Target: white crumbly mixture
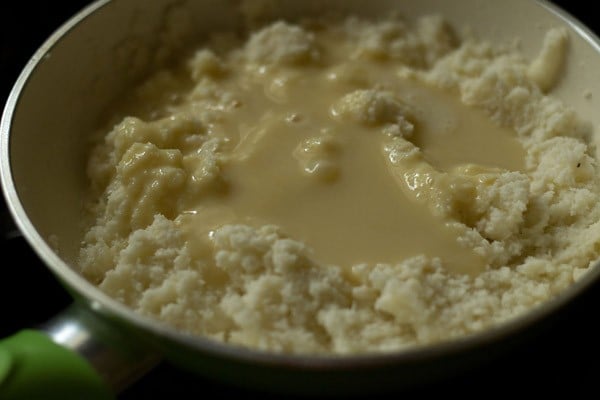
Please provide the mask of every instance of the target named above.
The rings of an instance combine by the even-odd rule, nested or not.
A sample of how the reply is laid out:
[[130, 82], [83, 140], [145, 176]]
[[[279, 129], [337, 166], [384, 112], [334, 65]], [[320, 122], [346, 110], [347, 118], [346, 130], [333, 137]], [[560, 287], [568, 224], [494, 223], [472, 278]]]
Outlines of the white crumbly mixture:
[[[440, 17], [425, 17], [409, 25], [396, 17], [374, 22], [351, 17], [328, 28], [341, 32], [355, 46], [348, 58], [394, 62], [401, 76], [455, 93], [465, 104], [484, 110], [495, 123], [514, 129], [527, 152], [525, 171], [490, 174], [488, 184], [479, 186], [471, 204], [453, 203], [452, 194], [444, 194], [442, 214], [460, 213], [459, 222], [467, 227], [462, 238], [487, 258], [488, 269], [475, 276], [448, 273], [440, 260], [420, 256], [390, 264], [342, 266], [326, 265], [309, 257], [306, 245], [286, 236], [275, 226], [224, 225], [214, 229], [209, 252], [197, 253], [178, 226], [180, 198], [173, 194], [201, 196], [221, 183], [220, 141], [206, 128], [212, 120], [222, 118], [234, 104], [227, 91], [219, 91], [219, 80], [233, 62], [246, 62], [249, 76], [262, 68], [306, 68], [319, 66], [324, 56], [310, 25], [276, 22], [252, 34], [245, 44], [236, 47], [226, 35], [208, 41], [218, 50], [200, 49], [188, 62], [191, 91], [180, 91], [168, 70], [160, 73], [137, 91], [138, 97], [155, 99], [141, 113], [148, 121], [129, 116], [118, 122], [93, 152], [88, 171], [93, 184], [94, 200], [88, 205], [94, 221], [84, 238], [80, 256], [81, 273], [105, 292], [144, 315], [160, 319], [179, 330], [253, 348], [298, 353], [390, 351], [455, 338], [481, 330], [521, 314], [564, 290], [597, 261], [600, 249], [600, 187], [594, 151], [589, 142], [592, 127], [580, 121], [574, 111], [546, 94], [558, 72], [542, 70], [543, 60], [527, 60], [510, 47], [501, 49], [471, 38], [459, 43]], [[361, 124], [395, 123], [403, 133], [388, 151], [402, 157], [418, 157], [419, 150], [409, 142], [412, 126], [386, 92], [373, 88], [351, 94], [337, 105]], [[553, 59], [566, 40], [563, 30], [553, 30], [539, 57]], [[177, 112], [180, 103], [198, 103], [197, 119]], [[192, 153], [202, 162], [187, 162]]]

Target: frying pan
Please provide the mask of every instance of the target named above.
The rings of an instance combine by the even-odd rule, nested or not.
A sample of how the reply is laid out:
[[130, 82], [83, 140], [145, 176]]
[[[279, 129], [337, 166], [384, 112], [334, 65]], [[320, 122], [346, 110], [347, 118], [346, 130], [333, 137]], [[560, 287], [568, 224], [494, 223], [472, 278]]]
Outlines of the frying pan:
[[[74, 267], [82, 232], [81, 211], [86, 182], [84, 170], [89, 134], [102, 120], [109, 105], [162, 61], [153, 56], [158, 52], [175, 54], [182, 46], [213, 30], [234, 29], [240, 25], [239, 1], [229, 0], [103, 0], [92, 3], [62, 26], [36, 52], [19, 77], [7, 101], [0, 128], [0, 168], [2, 186], [9, 210], [28, 243], [74, 298], [73, 305], [37, 331], [26, 330], [0, 343], [0, 398], [109, 398], [164, 358], [190, 371], [235, 383], [282, 392], [313, 394], [348, 394], [414, 385], [481, 362], [527, 335], [598, 280], [600, 273], [598, 266], [561, 295], [517, 319], [481, 333], [435, 345], [386, 354], [347, 356], [295, 356], [255, 351], [184, 334], [138, 314], [110, 298], [80, 276]], [[539, 49], [546, 29], [558, 25], [567, 26], [572, 40], [565, 75], [552, 93], [577, 109], [582, 117], [599, 125], [596, 100], [600, 85], [594, 74], [600, 69], [599, 40], [583, 25], [550, 3], [530, 0], [479, 0], [443, 1], [376, 0], [280, 1], [275, 16], [290, 17], [320, 13], [325, 8], [369, 16], [386, 15], [393, 9], [408, 17], [441, 12], [455, 27], [469, 25], [478, 36], [505, 43], [519, 38], [524, 54], [531, 56]], [[186, 28], [172, 49], [164, 44], [165, 16], [178, 15]], [[589, 90], [591, 99], [582, 95]]]

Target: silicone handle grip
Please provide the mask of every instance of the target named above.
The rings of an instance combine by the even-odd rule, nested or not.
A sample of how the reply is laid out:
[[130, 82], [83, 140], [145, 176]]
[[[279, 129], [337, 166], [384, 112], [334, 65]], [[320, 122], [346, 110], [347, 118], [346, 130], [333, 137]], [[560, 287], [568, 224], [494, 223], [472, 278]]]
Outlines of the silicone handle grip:
[[32, 330], [24, 330], [14, 335], [0, 341], [0, 399], [7, 400], [59, 399], [63, 400], [72, 399], [84, 399], [103, 400], [116, 398], [111, 391], [85, 359], [74, 352], [55, 343], [47, 336], [40, 332]]

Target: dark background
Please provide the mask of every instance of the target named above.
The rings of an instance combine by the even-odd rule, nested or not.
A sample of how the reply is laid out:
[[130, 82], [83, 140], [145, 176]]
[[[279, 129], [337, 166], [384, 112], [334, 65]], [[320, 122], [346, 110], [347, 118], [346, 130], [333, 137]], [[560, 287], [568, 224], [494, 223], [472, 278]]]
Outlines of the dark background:
[[[464, 397], [469, 398], [534, 396], [538, 398], [566, 395], [570, 398], [600, 398], [600, 328], [596, 325], [600, 301], [600, 285], [597, 285], [562, 312], [552, 325], [520, 346], [473, 370], [462, 373], [452, 379], [434, 382], [426, 386], [394, 394], [389, 397]], [[0, 338], [21, 328], [35, 326], [44, 322], [70, 303], [71, 299], [38, 259], [18, 233], [10, 228], [10, 219], [7, 220], [4, 202], [0, 199], [1, 222], [0, 253]], [[29, 58], [48, 36], [66, 20], [89, 2], [84, 0], [64, 1], [31, 1], [0, 1], [0, 8], [0, 105], [4, 103], [15, 80]], [[215, 383], [182, 371], [164, 363], [120, 395], [122, 400], [157, 397], [179, 398], [207, 396], [208, 392], [213, 393], [209, 397], [258, 394]], [[555, 2], [575, 16], [596, 32], [600, 32], [600, 16], [591, 9], [594, 2], [577, 2], [561, 0]]]

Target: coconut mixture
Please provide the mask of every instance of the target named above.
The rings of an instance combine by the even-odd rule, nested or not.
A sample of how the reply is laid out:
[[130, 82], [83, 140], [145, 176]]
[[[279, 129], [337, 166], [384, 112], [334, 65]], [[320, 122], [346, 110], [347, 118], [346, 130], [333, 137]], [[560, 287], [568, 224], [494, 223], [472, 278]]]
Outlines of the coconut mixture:
[[600, 257], [600, 186], [589, 124], [579, 120], [575, 112], [547, 94], [560, 77], [568, 46], [567, 31], [550, 30], [536, 60], [525, 59], [514, 47], [499, 48], [473, 38], [461, 39], [440, 16], [427, 16], [412, 22], [395, 17], [378, 20], [356, 18], [312, 20], [296, 23], [277, 21], [240, 37], [230, 34], [215, 34], [180, 66], [158, 72], [128, 98], [92, 152], [87, 170], [91, 181], [90, 224], [83, 241], [79, 261], [82, 274], [105, 292], [144, 315], [159, 319], [182, 331], [252, 348], [293, 353], [348, 353], [389, 351], [446, 340], [476, 332], [521, 314], [567, 288]]

